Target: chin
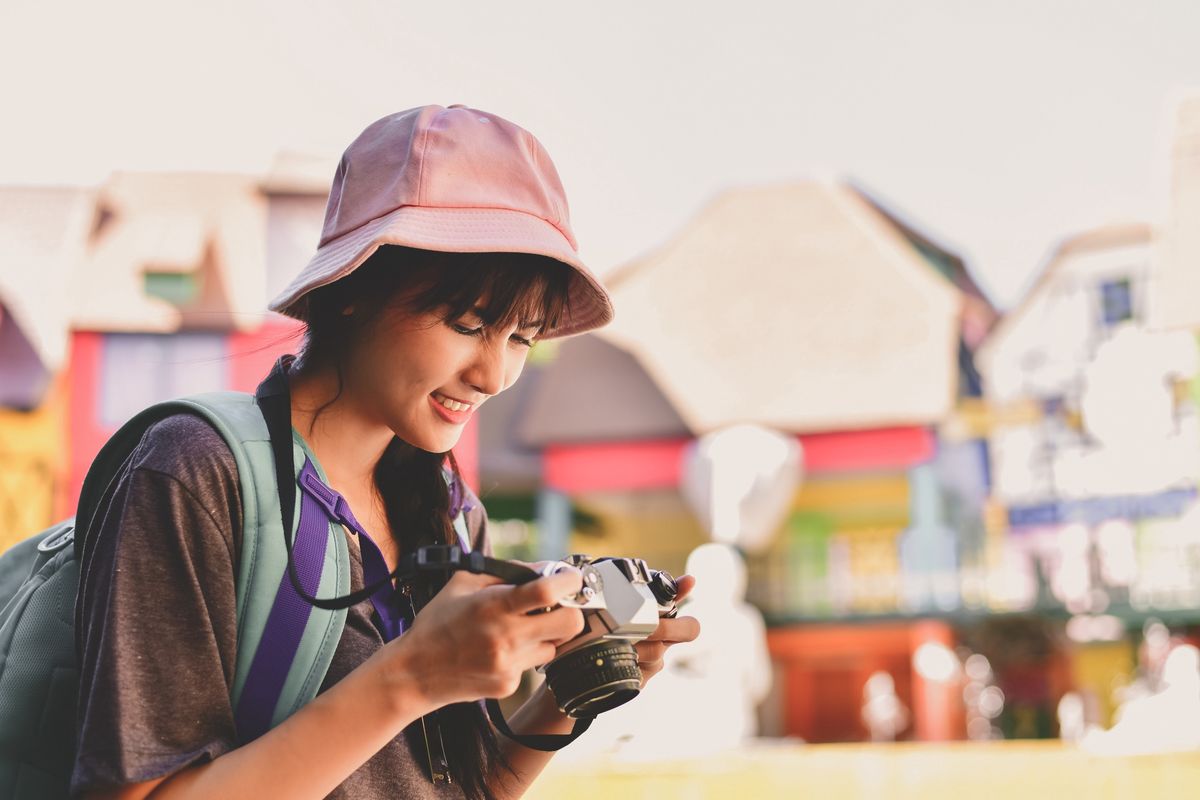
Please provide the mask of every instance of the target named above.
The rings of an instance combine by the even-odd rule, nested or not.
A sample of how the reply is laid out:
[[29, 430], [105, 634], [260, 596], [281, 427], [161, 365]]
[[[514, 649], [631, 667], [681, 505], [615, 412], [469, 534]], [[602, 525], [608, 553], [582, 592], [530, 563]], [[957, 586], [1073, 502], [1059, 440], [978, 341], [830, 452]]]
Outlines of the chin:
[[444, 453], [456, 446], [461, 437], [461, 430], [457, 433], [440, 435], [427, 433], [422, 436], [409, 439], [401, 435], [400, 437], [415, 447], [430, 453]]

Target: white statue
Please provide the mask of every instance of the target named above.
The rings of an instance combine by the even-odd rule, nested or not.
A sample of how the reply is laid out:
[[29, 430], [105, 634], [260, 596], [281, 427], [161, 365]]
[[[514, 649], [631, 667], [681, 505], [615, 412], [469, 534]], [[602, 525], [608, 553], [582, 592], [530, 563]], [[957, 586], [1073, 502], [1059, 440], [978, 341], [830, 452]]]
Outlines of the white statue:
[[682, 610], [700, 621], [701, 633], [695, 641], [671, 648], [666, 654], [664, 667], [651, 689], [628, 703], [599, 716], [586, 734], [566, 749], [564, 755], [577, 757], [606, 753], [632, 759], [690, 758], [735, 748], [757, 734], [757, 708], [771, 688], [771, 666], [766, 644], [766, 629], [759, 610], [745, 602], [746, 567], [739, 553], [730, 545], [710, 543], [699, 546], [688, 558], [687, 573], [696, 576], [696, 586]]
[[1161, 689], [1154, 693], [1129, 699], [1118, 709], [1116, 722], [1110, 730], [1090, 731], [1082, 740], [1083, 748], [1095, 753], [1110, 755], [1127, 755], [1200, 750], [1200, 651], [1194, 645], [1176, 645], [1165, 658], [1160, 681]]
[[877, 671], [871, 674], [864, 686], [863, 695], [862, 719], [869, 733], [871, 742], [886, 742], [895, 741], [908, 725], [909, 719], [908, 710], [896, 693], [893, 676], [885, 671]]

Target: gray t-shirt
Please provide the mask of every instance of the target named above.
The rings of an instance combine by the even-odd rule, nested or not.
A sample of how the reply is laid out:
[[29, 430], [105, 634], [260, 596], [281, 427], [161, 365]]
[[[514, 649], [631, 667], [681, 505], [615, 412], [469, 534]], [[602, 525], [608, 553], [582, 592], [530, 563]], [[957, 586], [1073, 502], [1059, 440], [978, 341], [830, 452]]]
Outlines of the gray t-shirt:
[[[242, 528], [239, 481], [232, 452], [216, 430], [200, 417], [181, 413], [153, 425], [131, 455], [102, 503], [81, 569], [77, 642], [81, 668], [78, 749], [72, 780], [72, 794], [154, 779], [221, 756], [237, 746], [231, 696], [237, 650], [235, 584]], [[433, 784], [427, 775], [424, 739], [418, 722], [406, 729], [330, 794], [330, 798], [442, 798], [463, 796], [457, 785]], [[368, 658], [384, 643], [371, 618], [373, 608], [369, 600], [350, 608], [344, 630], [321, 690], [329, 688]], [[474, 497], [474, 509], [466, 514], [474, 548], [486, 547], [486, 513]], [[363, 585], [361, 560], [355, 536], [349, 535], [353, 590]]]

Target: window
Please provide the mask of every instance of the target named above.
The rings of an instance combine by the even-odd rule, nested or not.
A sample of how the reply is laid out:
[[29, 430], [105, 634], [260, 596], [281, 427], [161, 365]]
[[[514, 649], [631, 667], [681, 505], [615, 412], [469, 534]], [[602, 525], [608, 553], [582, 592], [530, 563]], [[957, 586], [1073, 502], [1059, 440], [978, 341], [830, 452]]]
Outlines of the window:
[[145, 272], [144, 277], [144, 290], [147, 295], [159, 298], [178, 306], [190, 304], [197, 299], [200, 293], [200, 278], [195, 272]]
[[98, 417], [102, 425], [111, 427], [121, 424], [150, 403], [199, 392], [226, 389], [227, 357], [226, 336], [222, 333], [183, 333], [170, 335], [146, 334], [105, 334], [102, 356]]
[[1131, 286], [1128, 279], [1114, 281], [1108, 281], [1101, 284], [1102, 317], [1105, 325], [1111, 327], [1123, 321], [1134, 319]]

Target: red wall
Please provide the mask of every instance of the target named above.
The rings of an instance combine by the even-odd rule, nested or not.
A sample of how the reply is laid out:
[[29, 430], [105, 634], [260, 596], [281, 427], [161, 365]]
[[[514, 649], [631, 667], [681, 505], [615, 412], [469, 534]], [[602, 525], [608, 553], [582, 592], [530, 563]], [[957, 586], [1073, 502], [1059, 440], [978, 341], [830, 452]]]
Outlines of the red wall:
[[300, 348], [302, 326], [289, 318], [273, 317], [265, 324], [253, 332], [234, 332], [228, 337], [227, 352], [227, 382], [225, 388], [237, 391], [252, 392], [267, 374], [278, 357], [287, 353], [294, 353]]
[[[544, 452], [544, 481], [548, 487], [568, 493], [603, 490], [646, 489], [679, 486], [684, 452], [688, 439], [549, 446]], [[836, 472], [904, 469], [930, 460], [935, 456], [936, 442], [933, 432], [923, 427], [900, 427], [895, 428], [802, 435], [797, 437], [803, 447], [805, 471], [811, 474]]]
[[935, 642], [954, 648], [955, 640], [950, 626], [938, 621], [877, 625], [820, 625], [772, 629], [768, 634], [768, 644], [773, 659], [782, 666], [784, 677], [784, 733], [812, 742], [865, 741], [869, 736], [861, 717], [864, 684], [873, 672], [883, 669], [893, 676], [898, 697], [911, 712], [911, 725], [902, 738], [923, 741], [947, 741], [965, 737], [965, 713], [958, 684], [936, 684], [923, 679], [912, 667], [912, 655], [922, 643]]
[[69, 448], [68, 469], [68, 490], [65, 497], [66, 508], [60, 509], [62, 517], [74, 513], [84, 476], [91, 462], [102, 445], [114, 431], [100, 425], [98, 418], [98, 396], [102, 366], [103, 334], [95, 332], [77, 331], [72, 334], [67, 367], [69, 377], [68, 386], [68, 431], [67, 439]]

